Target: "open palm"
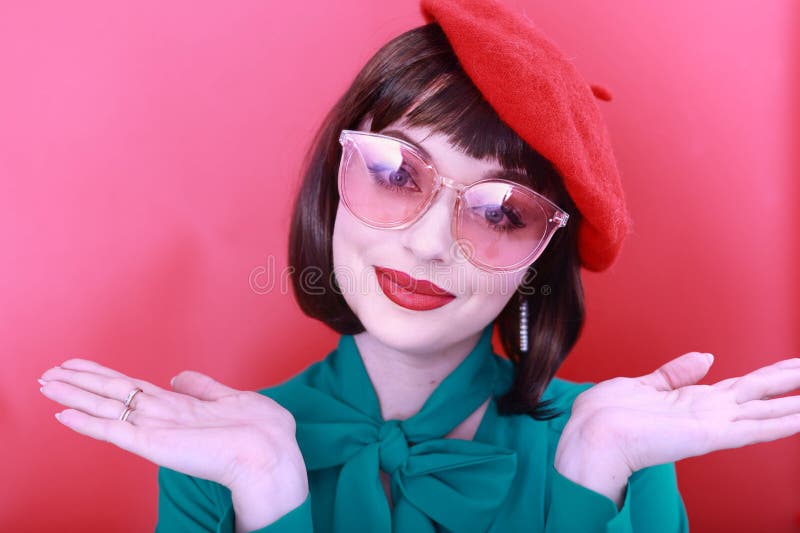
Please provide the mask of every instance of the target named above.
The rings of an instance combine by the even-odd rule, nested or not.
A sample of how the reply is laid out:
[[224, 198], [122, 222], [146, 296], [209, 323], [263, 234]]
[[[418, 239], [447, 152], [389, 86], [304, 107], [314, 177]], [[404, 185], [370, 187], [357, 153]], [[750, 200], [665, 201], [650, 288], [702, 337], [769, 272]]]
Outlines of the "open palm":
[[[132, 378], [90, 360], [72, 359], [42, 374], [42, 394], [67, 407], [60, 415], [61, 422], [77, 432], [101, 440], [107, 441], [155, 463], [186, 474], [214, 481], [231, 488], [258, 479], [273, 479], [276, 466], [290, 456], [303, 474], [302, 459], [294, 435], [294, 420], [291, 414], [273, 400], [255, 392], [239, 391], [226, 386], [201, 373], [186, 370], [173, 379], [173, 391], [165, 390], [143, 380]], [[118, 419], [124, 408], [122, 401], [137, 386], [142, 391], [133, 398], [131, 406], [135, 408], [125, 422]]]
[[579, 395], [574, 402], [572, 414], [562, 435], [567, 441], [578, 434], [596, 443], [602, 441], [602, 446], [611, 461], [622, 461], [631, 473], [640, 469], [714, 451], [784, 438], [800, 432], [800, 396], [774, 397], [800, 389], [800, 358], [787, 359], [758, 369], [743, 376], [724, 380], [711, 385], [695, 385], [707, 373], [714, 359], [709, 354], [691, 352], [674, 359], [650, 374], [633, 378], [617, 378], [602, 382]]

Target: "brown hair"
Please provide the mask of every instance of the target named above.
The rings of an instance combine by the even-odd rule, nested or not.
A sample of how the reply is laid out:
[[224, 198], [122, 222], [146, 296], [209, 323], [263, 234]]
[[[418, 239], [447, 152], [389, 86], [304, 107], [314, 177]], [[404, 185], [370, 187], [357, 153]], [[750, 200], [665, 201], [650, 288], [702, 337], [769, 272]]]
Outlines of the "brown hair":
[[[301, 308], [308, 316], [321, 320], [340, 334], [357, 334], [365, 329], [346, 303], [333, 275], [332, 246], [333, 227], [339, 201], [337, 177], [341, 147], [337, 139], [342, 129], [355, 129], [365, 117], [372, 117], [371, 131], [376, 132], [402, 118], [407, 125], [425, 127], [447, 136], [456, 147], [475, 158], [495, 158], [504, 168], [525, 170], [531, 181], [528, 185], [550, 199], [571, 215], [568, 225], [557, 232], [544, 252], [526, 274], [526, 280], [495, 320], [504, 350], [514, 364], [514, 378], [510, 390], [498, 400], [498, 410], [503, 414], [528, 414], [537, 419], [546, 419], [558, 415], [540, 397], [577, 339], [584, 321], [583, 293], [577, 251], [577, 231], [580, 215], [564, 187], [562, 180], [549, 161], [534, 150], [500, 119], [462, 69], [445, 35], [437, 23], [430, 23], [402, 34], [385, 45], [371, 58], [329, 113], [314, 138], [305, 163], [304, 177], [295, 203], [289, 239], [289, 262], [291, 266], [293, 291]], [[519, 344], [519, 306], [522, 298], [529, 300], [529, 351], [521, 352]]]

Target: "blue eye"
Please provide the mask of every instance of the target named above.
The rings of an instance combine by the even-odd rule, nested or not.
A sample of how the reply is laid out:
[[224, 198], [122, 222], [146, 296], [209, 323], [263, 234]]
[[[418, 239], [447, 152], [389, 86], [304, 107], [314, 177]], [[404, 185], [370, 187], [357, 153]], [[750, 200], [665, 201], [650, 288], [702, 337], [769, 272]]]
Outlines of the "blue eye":
[[517, 229], [524, 228], [526, 225], [521, 216], [520, 212], [511, 205], [504, 204], [502, 205], [487, 205], [477, 206], [470, 208], [480, 216], [482, 209], [482, 218], [488, 227], [496, 231], [513, 231]]
[[402, 167], [396, 171], [390, 173], [388, 177], [389, 182], [394, 185], [399, 186], [404, 186], [409, 180], [413, 181], [408, 172]]
[[377, 185], [396, 192], [421, 192], [421, 190], [413, 178], [412, 173], [405, 163], [396, 169], [391, 169], [383, 168], [379, 165], [372, 165], [368, 166], [369, 174]]

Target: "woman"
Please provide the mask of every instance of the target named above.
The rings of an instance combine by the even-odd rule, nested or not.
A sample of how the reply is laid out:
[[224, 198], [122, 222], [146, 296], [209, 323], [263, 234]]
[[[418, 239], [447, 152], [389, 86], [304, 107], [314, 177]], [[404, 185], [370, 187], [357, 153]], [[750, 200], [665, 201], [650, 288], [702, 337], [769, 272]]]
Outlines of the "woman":
[[[689, 352], [645, 376], [613, 379], [590, 387], [552, 378], [579, 335], [583, 319], [580, 267], [601, 271], [613, 262], [624, 238], [627, 217], [607, 134], [593, 102], [592, 92], [555, 48], [524, 21], [488, 2], [422, 2], [429, 23], [390, 42], [371, 59], [326, 119], [315, 141], [296, 207], [289, 247], [295, 293], [304, 311], [343, 334], [335, 351], [284, 384], [255, 393], [236, 391], [196, 372], [179, 373], [168, 391], [86, 360], [70, 360], [42, 374], [43, 394], [67, 407], [58, 419], [77, 432], [108, 441], [161, 465], [158, 531], [286, 531], [584, 531], [682, 531], [688, 527], [671, 462], [704, 453], [793, 435], [800, 430], [798, 397], [767, 399], [796, 389], [800, 380], [800, 360], [788, 360], [709, 386], [697, 386], [714, 359], [708, 354]], [[492, 355], [490, 341], [496, 326], [510, 361]]]

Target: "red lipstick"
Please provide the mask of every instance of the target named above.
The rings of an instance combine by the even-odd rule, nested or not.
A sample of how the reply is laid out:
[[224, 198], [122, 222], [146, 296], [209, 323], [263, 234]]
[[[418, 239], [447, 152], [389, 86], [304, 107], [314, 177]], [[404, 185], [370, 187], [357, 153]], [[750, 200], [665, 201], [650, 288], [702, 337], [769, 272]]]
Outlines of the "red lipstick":
[[391, 301], [400, 306], [408, 309], [421, 311], [434, 309], [442, 306], [454, 299], [455, 295], [428, 281], [416, 279], [401, 271], [375, 266], [378, 282], [383, 292]]

